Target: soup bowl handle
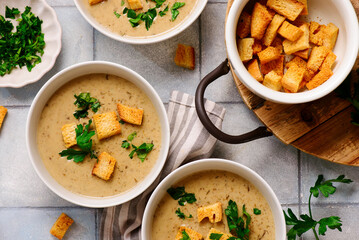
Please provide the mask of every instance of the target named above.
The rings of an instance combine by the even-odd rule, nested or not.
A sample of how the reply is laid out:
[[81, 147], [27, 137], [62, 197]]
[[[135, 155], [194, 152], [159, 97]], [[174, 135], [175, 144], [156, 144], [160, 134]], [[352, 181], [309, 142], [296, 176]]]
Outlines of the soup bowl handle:
[[230, 70], [228, 59], [227, 59], [222, 63], [215, 69], [202, 79], [200, 83], [197, 88], [195, 96], [195, 104], [197, 113], [200, 120], [204, 126], [212, 136], [223, 142], [233, 144], [238, 144], [247, 142], [251, 141], [268, 136], [272, 136], [272, 133], [268, 131], [266, 127], [262, 126], [250, 132], [244, 134], [233, 136], [235, 135], [230, 135], [225, 133], [220, 130], [212, 123], [207, 114], [204, 105], [204, 93], [209, 84], [210, 84], [216, 80], [220, 77], [227, 74]]

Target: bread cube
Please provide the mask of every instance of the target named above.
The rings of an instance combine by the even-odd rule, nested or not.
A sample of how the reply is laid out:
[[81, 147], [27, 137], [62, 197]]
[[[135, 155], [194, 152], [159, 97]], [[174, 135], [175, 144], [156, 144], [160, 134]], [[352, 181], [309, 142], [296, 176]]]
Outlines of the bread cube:
[[100, 114], [95, 114], [93, 117], [94, 122], [96, 127], [96, 132], [99, 140], [101, 140], [121, 133], [121, 126], [117, 118], [116, 112], [106, 112], [108, 113]]
[[123, 121], [136, 125], [141, 125], [142, 123], [143, 116], [144, 110], [142, 109], [133, 108], [123, 105], [120, 103], [118, 103], [117, 106], [117, 110], [120, 117]]
[[333, 50], [334, 47], [336, 43], [339, 31], [339, 28], [332, 23], [330, 23], [326, 26], [325, 31], [325, 36], [323, 39], [323, 46], [327, 47], [329, 50]]
[[90, 5], [94, 5], [102, 2], [106, 0], [88, 0]]
[[245, 39], [240, 39], [237, 41], [237, 45], [240, 57], [243, 62], [246, 62], [252, 59], [253, 57], [253, 52], [254, 38], [243, 38]]
[[69, 148], [77, 144], [76, 136], [76, 132], [75, 130], [77, 126], [76, 123], [69, 123], [71, 124], [66, 124], [62, 126], [61, 131], [62, 131], [63, 139], [66, 148]]
[[220, 231], [214, 228], [211, 228], [206, 238], [206, 240], [211, 240], [210, 236], [212, 235], [210, 234], [219, 234], [223, 235], [218, 239], [221, 240], [226, 240], [230, 238], [230, 237], [234, 237], [230, 234], [227, 234]]
[[264, 64], [279, 58], [281, 56], [280, 51], [279, 49], [271, 46], [269, 47], [268, 47], [264, 50], [259, 53], [258, 52], [258, 56], [260, 60], [261, 64]]
[[268, 0], [267, 2], [267, 6], [272, 9], [276, 11], [278, 13], [284, 16], [290, 20], [293, 21], [299, 16], [305, 7], [306, 6], [302, 3], [295, 0]]
[[176, 52], [176, 54], [174, 60], [176, 65], [193, 70], [195, 69], [195, 51], [193, 47], [191, 46], [180, 44], [179, 43]]
[[7, 113], [7, 108], [6, 108], [2, 106], [0, 106], [0, 130], [2, 126], [2, 124]]
[[302, 81], [306, 70], [305, 68], [301, 68], [295, 65], [294, 65], [290, 67], [284, 75], [282, 79], [282, 83], [283, 87], [289, 90], [290, 92], [294, 93], [298, 92], [300, 84]]
[[264, 36], [262, 40], [264, 45], [269, 46], [272, 44], [277, 35], [277, 32], [280, 26], [281, 26], [285, 19], [286, 18], [278, 14], [276, 14], [273, 18], [266, 31]]
[[272, 43], [271, 46], [275, 47], [275, 48], [279, 49], [280, 53], [283, 53], [283, 41], [280, 39], [282, 38], [276, 37]]
[[306, 68], [307, 64], [304, 60], [297, 56], [298, 57], [295, 57], [290, 61], [286, 64], [286, 68], [288, 69], [292, 66], [295, 65], [301, 68]]
[[293, 25], [286, 21], [284, 21], [282, 25], [278, 30], [278, 33], [285, 38], [293, 42], [295, 41], [305, 33], [299, 28]]
[[328, 55], [326, 57], [323, 63], [320, 68], [320, 70], [325, 69], [323, 68], [327, 68], [331, 69], [337, 57], [331, 50]]
[[282, 82], [281, 84], [282, 78], [282, 76], [277, 74], [275, 71], [270, 71], [264, 78], [263, 85], [271, 89], [276, 91], [280, 91], [282, 87]]
[[307, 24], [303, 24], [303, 25], [299, 27], [304, 33], [297, 41], [293, 42], [287, 39], [283, 41], [284, 52], [289, 55], [290, 55], [296, 52], [310, 48], [309, 39], [309, 28]]
[[250, 61], [247, 68], [249, 73], [258, 81], [261, 82], [263, 81], [263, 76], [259, 67], [258, 60], [256, 59], [254, 59]]
[[112, 175], [113, 171], [114, 173], [114, 168], [116, 163], [116, 159], [110, 155], [106, 152], [102, 152], [98, 157], [98, 161], [95, 164], [92, 171], [92, 175], [96, 176], [106, 181], [109, 180]]
[[299, 2], [303, 4], [304, 5], [304, 9], [303, 10], [300, 14], [301, 15], [308, 15], [309, 14], [308, 9], [308, 5], [307, 0], [296, 0]]
[[52, 227], [50, 231], [51, 234], [57, 238], [61, 240], [64, 236], [68, 229], [73, 223], [74, 222], [73, 219], [72, 219], [64, 213], [61, 213], [61, 214], [56, 221]]
[[250, 34], [251, 22], [251, 15], [244, 11], [242, 12], [237, 25], [237, 36], [241, 37], [239, 38], [244, 38], [248, 36]]
[[307, 60], [309, 57], [309, 49], [305, 49], [307, 50], [304, 50], [293, 53], [293, 55], [298, 56], [302, 58]]
[[219, 202], [216, 203], [211, 205], [210, 205], [198, 208], [197, 211], [198, 218], [198, 222], [201, 222], [204, 218], [208, 218], [209, 220], [209, 222], [214, 223], [221, 222], [222, 220], [222, 204]]
[[311, 81], [313, 77], [318, 73], [313, 71], [312, 71], [308, 69], [307, 69], [304, 75], [303, 80], [303, 81], [307, 82]]
[[202, 240], [203, 238], [201, 234], [189, 228], [182, 226], [180, 226], [176, 236], [175, 240], [182, 240], [183, 238], [183, 232], [186, 232], [191, 240]]
[[315, 71], [319, 70], [320, 67], [329, 53], [330, 50], [327, 48], [323, 46], [319, 46], [321, 47], [315, 47], [313, 48], [307, 64], [307, 68], [315, 72]]
[[319, 46], [323, 45], [323, 40], [325, 37], [325, 32], [326, 26], [324, 25], [320, 25], [319, 23], [312, 21], [310, 23], [309, 29], [310, 43], [312, 43]]
[[262, 51], [263, 49], [263, 47], [260, 40], [255, 39], [253, 46], [252, 45], [253, 50], [253, 54], [255, 55]]
[[284, 61], [285, 57], [286, 56], [282, 55], [277, 59], [272, 61], [261, 65], [261, 70], [262, 74], [266, 75], [267, 74], [272, 71], [276, 72], [278, 75], [283, 76], [284, 72]]
[[307, 83], [306, 86], [309, 90], [311, 90], [319, 86], [329, 79], [333, 74], [333, 72], [328, 68], [323, 68], [318, 74], [314, 76], [312, 80]]
[[143, 8], [143, 6], [141, 0], [127, 0], [129, 5], [131, 9], [135, 10], [139, 10]]
[[251, 24], [251, 37], [260, 40], [262, 39], [264, 35], [268, 25], [269, 25], [273, 17], [269, 12], [266, 7], [257, 2], [256, 2], [252, 13]]

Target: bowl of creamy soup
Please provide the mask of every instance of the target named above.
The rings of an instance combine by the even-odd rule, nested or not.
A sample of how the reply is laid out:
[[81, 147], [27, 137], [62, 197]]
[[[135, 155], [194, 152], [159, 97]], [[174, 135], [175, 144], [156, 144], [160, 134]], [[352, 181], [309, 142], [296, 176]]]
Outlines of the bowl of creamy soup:
[[141, 232], [143, 240], [152, 240], [159, 239], [163, 240], [184, 239], [198, 240], [203, 239], [218, 239], [223, 240], [240, 238], [241, 239], [282, 240], [286, 239], [286, 232], [284, 216], [279, 202], [275, 194], [268, 184], [254, 171], [238, 163], [221, 159], [204, 159], [184, 165], [167, 176], [154, 191], [146, 207], [143, 219]]
[[191, 25], [200, 15], [207, 3], [207, 0], [116, 0], [75, 0], [76, 6], [85, 19], [96, 29], [103, 34], [109, 37], [122, 42], [133, 44], [148, 44], [162, 41], [177, 35]]
[[27, 147], [31, 161], [38, 175], [51, 190], [64, 199], [76, 204], [89, 207], [105, 207], [117, 205], [128, 201], [137, 196], [149, 187], [159, 174], [165, 162], [169, 146], [169, 126], [165, 109], [161, 99], [150, 84], [143, 78], [135, 72], [121, 65], [100, 61], [77, 64], [60, 72], [50, 79], [41, 89], [35, 98], [30, 109], [27, 122], [26, 135]]

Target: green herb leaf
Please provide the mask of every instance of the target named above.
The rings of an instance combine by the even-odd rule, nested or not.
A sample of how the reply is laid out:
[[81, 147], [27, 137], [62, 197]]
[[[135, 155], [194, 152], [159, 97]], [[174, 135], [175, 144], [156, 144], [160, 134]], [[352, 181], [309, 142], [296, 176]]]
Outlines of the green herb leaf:
[[155, 8], [151, 8], [153, 9], [150, 9], [141, 16], [141, 21], [142, 19], [145, 23], [145, 26], [147, 30], [148, 31], [151, 26], [153, 22], [153, 21], [157, 15], [157, 12]]
[[130, 143], [126, 140], [125, 140], [121, 142], [123, 143], [122, 144], [121, 147], [127, 149], [130, 147]]
[[182, 231], [182, 236], [181, 240], [191, 240], [188, 234], [184, 231]]
[[193, 217], [191, 214], [188, 216], [187, 216], [182, 212], [181, 211], [179, 207], [175, 212], [178, 217], [182, 219], [190, 218], [194, 218]]
[[220, 240], [223, 235], [224, 234], [212, 233], [211, 232], [209, 239], [216, 240]]
[[177, 17], [179, 14], [179, 13], [178, 9], [184, 6], [186, 4], [183, 2], [175, 2], [171, 8], [172, 17], [171, 20], [174, 21]]
[[21, 14], [20, 13], [20, 12], [17, 8], [13, 8], [11, 9], [7, 6], [6, 5], [6, 9], [5, 16], [6, 18], [15, 19], [15, 15]]
[[228, 201], [228, 206], [225, 210], [225, 214], [227, 217], [228, 226], [231, 233], [240, 239], [247, 240], [249, 239], [249, 234], [250, 232], [249, 227], [251, 219], [251, 216], [246, 212], [245, 205], [242, 206], [243, 217], [239, 217], [237, 203], [232, 200]]
[[126, 6], [123, 10], [123, 14], [126, 14], [129, 10]]
[[134, 132], [130, 134], [127, 138], [128, 141], [132, 141], [133, 140], [136, 135], [137, 137], [137, 132]]
[[345, 176], [343, 175], [339, 176], [337, 179], [333, 179], [322, 182], [324, 178], [323, 175], [319, 175], [314, 187], [311, 187], [310, 189], [310, 193], [312, 193], [314, 197], [318, 198], [320, 192], [322, 193], [324, 197], [328, 197], [330, 195], [335, 193], [336, 189], [333, 185], [334, 182], [344, 183], [348, 184], [352, 182], [353, 181], [349, 179], [345, 179]]
[[165, 9], [159, 12], [159, 14], [161, 17], [165, 16], [169, 9], [168, 4]]
[[121, 119], [120, 121], [119, 119], [119, 123], [123, 125], [124, 124], [126, 123]]
[[156, 8], [160, 8], [166, 0], [154, 0], [152, 1], [156, 2]]
[[121, 2], [121, 6], [124, 6], [125, 5], [125, 1], [123, 0]]
[[81, 93], [78, 95], [75, 94], [74, 96], [76, 99], [74, 103], [80, 109], [76, 110], [74, 114], [73, 114], [76, 119], [88, 117], [88, 110], [91, 108], [93, 112], [95, 112], [96, 113], [101, 106], [100, 102], [97, 99], [90, 96], [90, 93]]
[[189, 203], [191, 204], [197, 201], [197, 200], [194, 193], [189, 193], [185, 192], [185, 188], [184, 187], [180, 187], [174, 188], [170, 187], [172, 188], [167, 189], [167, 193], [175, 200], [178, 200], [179, 205], [183, 206], [187, 203]]
[[120, 18], [121, 14], [117, 13], [117, 11], [114, 11], [115, 16], [118, 18]]
[[253, 212], [255, 215], [260, 215], [261, 214], [261, 210], [257, 209], [259, 208], [255, 208], [254, 207]]
[[341, 232], [342, 231], [341, 227], [342, 225], [341, 220], [339, 217], [335, 216], [331, 216], [331, 217], [321, 219], [318, 223], [319, 223], [319, 235], [325, 235], [326, 231], [327, 231], [327, 227], [328, 227], [333, 230], [336, 229], [337, 229]]

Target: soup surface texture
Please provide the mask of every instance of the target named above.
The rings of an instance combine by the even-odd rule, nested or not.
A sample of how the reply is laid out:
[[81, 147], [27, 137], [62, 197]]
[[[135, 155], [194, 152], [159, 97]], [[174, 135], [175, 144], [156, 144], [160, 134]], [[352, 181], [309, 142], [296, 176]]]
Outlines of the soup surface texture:
[[[122, 36], [129, 36], [139, 38], [154, 36], [168, 31], [177, 26], [187, 18], [191, 14], [197, 3], [197, 0], [166, 0], [159, 9], [155, 7], [157, 2], [149, 0], [149, 1], [142, 0], [143, 9], [135, 11], [137, 15], [141, 13], [146, 13], [149, 9], [156, 8], [156, 10], [157, 14], [152, 24], [147, 31], [145, 21], [140, 21], [138, 26], [132, 27], [129, 21], [127, 14], [122, 12], [126, 8], [130, 8], [127, 1], [115, 0], [108, 0], [98, 4], [90, 6], [87, 0], [82, 0], [87, 9], [93, 18], [112, 32], [116, 33]], [[186, 4], [182, 7], [177, 9], [179, 13], [175, 20], [172, 20], [172, 14], [171, 9], [177, 1]], [[165, 11], [166, 15], [160, 16], [159, 12], [164, 10], [167, 6], [169, 11]]]
[[[172, 187], [185, 187], [186, 193], [194, 193], [197, 200], [195, 203], [182, 206], [168, 194], [161, 200], [154, 214], [151, 240], [171, 240], [175, 239], [179, 227], [183, 226], [191, 228], [202, 235], [205, 238], [212, 227], [224, 233], [229, 233], [226, 217], [224, 211], [228, 206], [228, 201], [232, 200], [237, 203], [239, 215], [242, 216], [242, 206], [245, 204], [246, 211], [251, 215], [251, 222], [249, 226], [250, 232], [250, 240], [275, 240], [275, 228], [274, 219], [269, 205], [266, 200], [262, 195], [250, 182], [235, 174], [224, 171], [205, 171], [193, 175], [177, 183]], [[215, 202], [222, 202], [223, 214], [222, 222], [211, 224], [206, 217], [200, 224], [197, 218], [197, 208], [217, 203]], [[174, 212], [179, 208], [187, 216], [192, 214], [193, 218], [180, 219]], [[253, 208], [257, 208], [261, 210], [261, 214], [257, 215], [253, 214]]]
[[[45, 106], [41, 115], [37, 131], [37, 144], [40, 155], [48, 171], [57, 182], [70, 191], [87, 196], [100, 197], [117, 195], [130, 189], [140, 182], [149, 174], [158, 158], [161, 145], [161, 128], [159, 118], [155, 108], [145, 93], [133, 84], [126, 80], [116, 76], [101, 74], [92, 74], [79, 77], [67, 83], [58, 90], [50, 99]], [[121, 125], [121, 134], [99, 141], [96, 134], [92, 137], [93, 141], [93, 148], [98, 155], [102, 152], [107, 152], [117, 160], [113, 174], [109, 181], [105, 181], [97, 177], [92, 175], [92, 169], [97, 160], [87, 156], [83, 162], [77, 163], [60, 156], [59, 153], [66, 149], [63, 140], [61, 129], [63, 125], [71, 123], [88, 123], [94, 113], [90, 110], [87, 118], [78, 120], [72, 115], [77, 108], [74, 104], [75, 99], [74, 94], [77, 95], [82, 92], [89, 92], [92, 97], [96, 98], [100, 101], [101, 105], [97, 113], [103, 113], [116, 111], [116, 104], [119, 102], [130, 107], [140, 108], [144, 109], [143, 122], [141, 126], [137, 126], [126, 123]], [[121, 147], [122, 141], [126, 139], [132, 132], [137, 132], [137, 136], [133, 139], [132, 144], [138, 146], [145, 142], [149, 143], [153, 142], [154, 148], [143, 162], [135, 155], [131, 160], [129, 154], [133, 149], [125, 149]], [[90, 127], [95, 130], [93, 123]]]

